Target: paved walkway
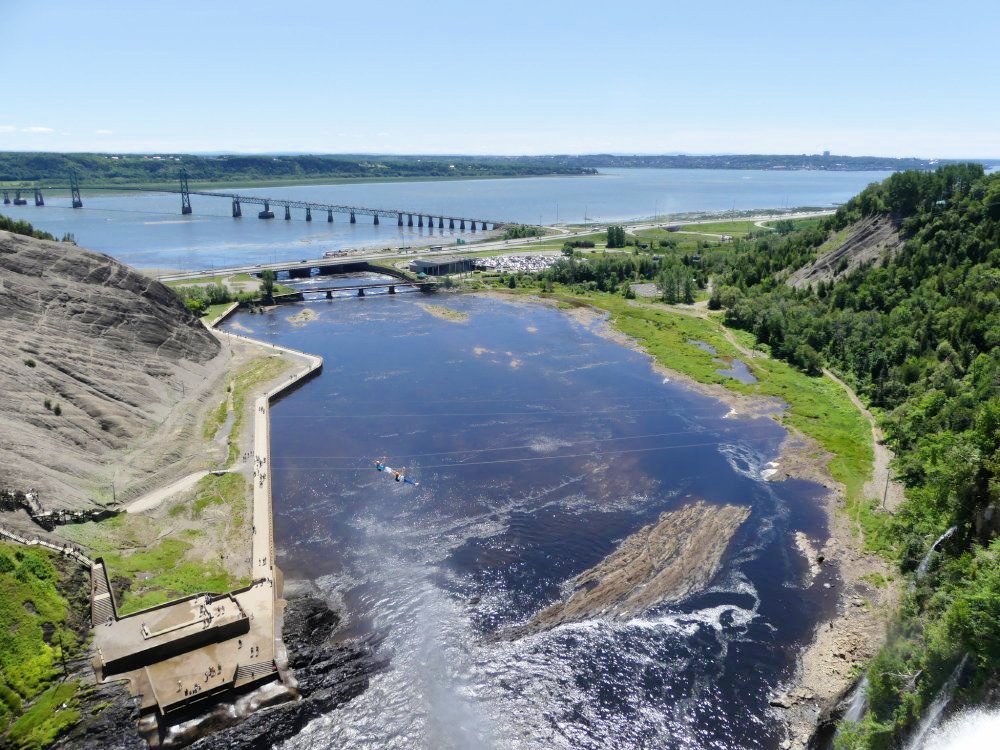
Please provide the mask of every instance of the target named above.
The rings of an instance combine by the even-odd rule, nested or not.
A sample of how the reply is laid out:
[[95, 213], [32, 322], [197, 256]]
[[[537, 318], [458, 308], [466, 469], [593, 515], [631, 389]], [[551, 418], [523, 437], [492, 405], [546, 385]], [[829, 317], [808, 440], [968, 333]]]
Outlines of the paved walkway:
[[[282, 672], [284, 651], [276, 622], [282, 602], [282, 576], [275, 563], [270, 465], [269, 401], [322, 367], [323, 358], [215, 329], [214, 322], [207, 327], [220, 339], [239, 340], [291, 359], [299, 365], [291, 375], [254, 401], [252, 468], [251, 586], [228, 597], [198, 596], [121, 618], [107, 614], [111, 607], [102, 607], [100, 618], [104, 624], [95, 627], [95, 646], [102, 661], [121, 651], [121, 643], [132, 644], [124, 654], [145, 650], [151, 637], [148, 623], [162, 619], [182, 623], [170, 629], [201, 628], [210, 642], [186, 651], [181, 644], [164, 647], [171, 655], [137, 669], [106, 677], [129, 680], [133, 694], [142, 695], [142, 708], [168, 711], [187, 703], [204, 700], [218, 692], [270, 678]], [[149, 509], [174, 494], [190, 488], [210, 472], [199, 471], [136, 500], [126, 508], [129, 513]], [[227, 625], [225, 600], [235, 601], [243, 614], [241, 633], [230, 638], [222, 632], [215, 636], [210, 631]]]
[[281, 598], [283, 581], [275, 563], [273, 528], [273, 507], [270, 458], [270, 403], [272, 399], [321, 368], [324, 361], [321, 357], [285, 347], [269, 344], [226, 331], [220, 331], [210, 326], [213, 332], [222, 339], [239, 340], [285, 355], [289, 355], [301, 365], [288, 378], [254, 401], [254, 421], [253, 450], [251, 455], [253, 491], [252, 514], [251, 578], [259, 583], [249, 592], [237, 596], [244, 608], [255, 613], [252, 629], [252, 640], [256, 644], [257, 664], [265, 661], [275, 664], [283, 654], [280, 631], [275, 625]]

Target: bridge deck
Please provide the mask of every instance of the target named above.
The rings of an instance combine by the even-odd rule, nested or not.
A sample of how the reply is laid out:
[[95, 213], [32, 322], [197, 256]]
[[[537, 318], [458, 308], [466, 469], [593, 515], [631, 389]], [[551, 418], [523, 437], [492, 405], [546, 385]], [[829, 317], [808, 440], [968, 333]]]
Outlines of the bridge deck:
[[[440, 224], [445, 221], [471, 225], [471, 230], [475, 231], [477, 223], [485, 231], [488, 224], [495, 230], [510, 222], [486, 218], [474, 218], [449, 214], [437, 211], [379, 208], [341, 204], [333, 204], [278, 197], [269, 197], [221, 191], [207, 191], [161, 188], [156, 189], [126, 186], [84, 186], [80, 190], [124, 191], [174, 194], [188, 197], [193, 195], [229, 199], [235, 204], [261, 205], [267, 208], [271, 206], [350, 215], [352, 219], [358, 215], [376, 218], [396, 218], [400, 224], [405, 216], [408, 226], [416, 216], [420, 223], [425, 218], [429, 221], [437, 220]], [[41, 190], [71, 190], [72, 186], [54, 185], [3, 189], [4, 203], [9, 202], [9, 193], [34, 193]]]

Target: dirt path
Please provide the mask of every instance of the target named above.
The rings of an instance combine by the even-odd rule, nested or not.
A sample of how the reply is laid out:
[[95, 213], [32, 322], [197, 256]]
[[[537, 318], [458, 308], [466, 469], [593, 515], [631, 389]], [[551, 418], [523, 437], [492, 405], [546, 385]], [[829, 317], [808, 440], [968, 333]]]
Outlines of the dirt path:
[[148, 493], [126, 505], [123, 510], [128, 513], [137, 513], [154, 508], [167, 499], [192, 488], [204, 477], [208, 475], [208, 470], [201, 470], [186, 476], [177, 481]]
[[824, 368], [822, 373], [844, 388], [855, 407], [864, 415], [870, 426], [873, 439], [874, 460], [872, 476], [864, 486], [863, 491], [866, 498], [880, 500], [884, 509], [890, 512], [895, 512], [904, 499], [904, 489], [902, 484], [892, 479], [890, 467], [894, 454], [884, 443], [884, 435], [873, 416], [849, 386], [828, 369]]

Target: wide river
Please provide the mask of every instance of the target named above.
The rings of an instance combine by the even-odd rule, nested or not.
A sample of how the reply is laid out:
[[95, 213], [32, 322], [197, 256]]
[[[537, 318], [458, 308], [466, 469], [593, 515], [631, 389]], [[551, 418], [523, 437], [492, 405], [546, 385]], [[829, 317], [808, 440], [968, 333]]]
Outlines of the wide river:
[[[585, 218], [598, 224], [654, 215], [666, 221], [673, 214], [808, 206], [826, 208], [849, 199], [868, 184], [886, 178], [885, 172], [808, 172], [792, 171], [607, 169], [600, 176], [353, 184], [242, 189], [238, 192], [261, 196], [528, 223], [583, 222]], [[336, 214], [334, 224], [327, 223], [325, 214], [314, 214], [312, 223], [304, 221], [304, 211], [293, 210], [292, 221], [283, 221], [283, 209], [276, 208], [276, 219], [264, 222], [256, 218], [257, 205], [244, 205], [242, 219], [232, 219], [229, 200], [192, 196], [194, 214], [181, 217], [178, 194], [109, 194], [83, 189], [84, 209], [72, 210], [68, 194], [45, 192], [45, 207], [25, 206], [2, 205], [0, 213], [30, 222], [58, 237], [71, 232], [81, 246], [104, 251], [138, 268], [197, 270], [244, 263], [319, 257], [324, 251], [356, 247], [396, 247], [435, 240], [447, 245], [475, 235], [442, 229], [398, 228], [392, 219], [373, 227], [370, 217], [360, 217], [352, 226], [344, 215]]]
[[[773, 748], [783, 739], [768, 711], [768, 692], [791, 674], [796, 650], [833, 603], [838, 581], [827, 572], [810, 588], [801, 584], [807, 566], [792, 541], [797, 529], [822, 542], [826, 535], [817, 486], [798, 480], [764, 481], [767, 464], [776, 458], [783, 431], [772, 419], [727, 417], [728, 407], [671, 382], [653, 370], [648, 358], [603, 338], [590, 325], [551, 307], [471, 296], [428, 297], [409, 293], [310, 301], [259, 315], [241, 314], [227, 324], [236, 331], [324, 355], [323, 373], [277, 403], [272, 412], [272, 463], [278, 560], [288, 579], [309, 578], [346, 614], [345, 637], [376, 632], [389, 665], [361, 697], [312, 724], [285, 748]], [[673, 606], [662, 606], [622, 622], [596, 618], [516, 640], [496, 636], [560, 597], [562, 585], [612, 552], [621, 540], [659, 516], [696, 500], [745, 506], [752, 510], [708, 588]], [[404, 466], [420, 486], [397, 483], [370, 464], [383, 455], [390, 466]], [[423, 309], [429, 301], [469, 315], [465, 323], [440, 318]], [[304, 324], [288, 320], [306, 304], [319, 318]]]
[[[286, 748], [775, 748], [783, 737], [768, 708], [769, 692], [792, 674], [796, 651], [832, 606], [840, 584], [828, 568], [811, 588], [801, 584], [807, 567], [793, 545], [794, 531], [802, 530], [821, 543], [827, 534], [818, 500], [823, 488], [800, 480], [764, 481], [784, 433], [773, 420], [726, 416], [729, 407], [671, 382], [653, 370], [648, 358], [603, 338], [586, 323], [551, 307], [471, 296], [427, 298], [417, 292], [311, 301], [258, 315], [240, 314], [227, 324], [253, 336], [324, 355], [323, 373], [277, 403], [271, 417], [276, 540], [286, 577], [312, 579], [345, 616], [344, 638], [377, 632], [388, 666], [358, 699], [312, 724]], [[611, 170], [601, 177], [374, 184], [256, 189], [258, 194], [539, 222], [590, 218], [601, 221], [685, 212], [833, 204], [847, 199], [882, 173]], [[72, 231], [80, 244], [144, 268], [202, 268], [230, 263], [313, 256], [333, 247], [403, 245], [429, 231], [326, 221], [231, 219], [228, 202], [195, 197], [195, 215], [182, 218], [176, 195], [96, 195], [84, 193], [85, 209], [73, 211], [62, 196], [47, 194], [45, 208], [3, 206], [0, 211], [58, 235]], [[745, 506], [751, 511], [706, 590], [624, 621], [590, 620], [514, 640], [501, 633], [560, 597], [567, 582], [614, 551], [622, 540], [667, 511], [697, 501]], [[381, 455], [390, 466], [404, 466], [420, 486], [396, 483], [370, 466]], [[469, 315], [464, 323], [433, 316], [420, 305], [430, 300]], [[288, 319], [306, 305], [320, 316], [299, 326]], [[455, 236], [433, 230], [447, 244]]]

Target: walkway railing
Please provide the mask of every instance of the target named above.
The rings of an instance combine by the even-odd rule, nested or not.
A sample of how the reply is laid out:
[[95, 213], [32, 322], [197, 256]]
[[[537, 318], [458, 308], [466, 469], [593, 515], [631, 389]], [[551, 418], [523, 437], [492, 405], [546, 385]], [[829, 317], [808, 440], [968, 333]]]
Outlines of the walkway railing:
[[44, 547], [76, 560], [82, 564], [92, 568], [94, 561], [87, 557], [75, 547], [70, 544], [59, 545], [36, 537], [28, 538], [0, 525], [0, 536], [25, 546], [39, 546]]

